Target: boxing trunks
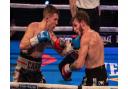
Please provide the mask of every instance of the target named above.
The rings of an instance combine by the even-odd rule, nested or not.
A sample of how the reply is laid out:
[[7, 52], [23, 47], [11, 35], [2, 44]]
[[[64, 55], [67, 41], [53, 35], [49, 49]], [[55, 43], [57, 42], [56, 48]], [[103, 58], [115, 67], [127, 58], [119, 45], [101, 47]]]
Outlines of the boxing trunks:
[[74, 50], [72, 51], [65, 56], [63, 60], [59, 63], [59, 69], [61, 73], [62, 77], [65, 81], [70, 81], [71, 79], [72, 72], [71, 71], [68, 78], [62, 75], [62, 69], [65, 64], [72, 64], [78, 57], [78, 51]]
[[86, 77], [84, 77], [81, 85], [88, 86], [107, 86], [108, 84], [107, 77], [107, 73], [105, 67], [105, 65], [104, 65], [91, 69], [87, 69], [86, 67], [85, 71], [86, 69]]
[[14, 75], [13, 79], [14, 77], [14, 82], [29, 82], [38, 83], [42, 83], [40, 82], [45, 83], [46, 82], [42, 74], [41, 75], [41, 70], [40, 72], [42, 58], [34, 58], [31, 56], [29, 56], [29, 54], [21, 52], [20, 51], [20, 55], [17, 61], [17, 64], [16, 69]]

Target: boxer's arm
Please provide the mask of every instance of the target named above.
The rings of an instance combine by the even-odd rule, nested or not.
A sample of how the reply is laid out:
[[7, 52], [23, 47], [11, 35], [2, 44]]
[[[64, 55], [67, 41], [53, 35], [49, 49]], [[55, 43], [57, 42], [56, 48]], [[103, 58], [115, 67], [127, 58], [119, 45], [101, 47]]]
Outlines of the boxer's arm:
[[[79, 38], [78, 37], [71, 42], [70, 40], [61, 39], [56, 37], [56, 35], [52, 32], [48, 32], [50, 33], [50, 37], [53, 48], [62, 56], [64, 56], [68, 54], [69, 52], [73, 50], [73, 47], [72, 46], [75, 46], [75, 48], [79, 47], [77, 46], [79, 41], [78, 42]], [[76, 43], [76, 44], [75, 45], [75, 43]], [[73, 44], [74, 45], [72, 45], [72, 44]]]
[[57, 40], [57, 36], [55, 35], [53, 31], [49, 31], [51, 41], [54, 42]]
[[88, 50], [89, 42], [89, 35], [85, 34], [87, 35], [83, 35], [81, 39], [80, 47], [78, 55], [78, 58], [71, 64], [68, 63], [63, 66], [62, 69], [62, 75], [65, 77], [69, 75], [70, 75], [71, 71], [74, 70], [78, 70], [82, 68], [85, 63]]
[[81, 39], [80, 47], [79, 51], [78, 55], [79, 53], [78, 58], [74, 63], [70, 65], [70, 69], [73, 70], [77, 69], [81, 69], [85, 63], [87, 55], [89, 44], [89, 36], [87, 35], [83, 35]]
[[76, 0], [69, 0], [70, 8], [72, 17], [74, 17], [76, 13], [77, 9], [76, 2]]
[[51, 31], [52, 32], [49, 32], [52, 45], [55, 50], [61, 55], [63, 54], [61, 54], [64, 48], [63, 49], [64, 43], [60, 38], [56, 38], [58, 37]]
[[31, 48], [30, 40], [34, 35], [34, 28], [33, 30], [34, 27], [30, 24], [27, 28], [25, 33], [20, 43], [20, 49], [24, 50], [27, 49]]

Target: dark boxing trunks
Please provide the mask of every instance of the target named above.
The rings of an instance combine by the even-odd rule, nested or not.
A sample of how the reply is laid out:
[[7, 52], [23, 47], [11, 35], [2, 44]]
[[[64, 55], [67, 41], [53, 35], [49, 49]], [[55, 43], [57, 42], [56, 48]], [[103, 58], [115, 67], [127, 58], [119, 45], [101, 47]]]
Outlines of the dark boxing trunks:
[[91, 69], [86, 69], [86, 77], [83, 78], [82, 85], [87, 86], [107, 86], [108, 84], [107, 78], [107, 74], [106, 70], [105, 65], [102, 65], [102, 66]]
[[[65, 56], [63, 60], [59, 63], [59, 69], [61, 73], [62, 77], [65, 81], [70, 81], [72, 79], [70, 78], [71, 79], [66, 79], [62, 74], [62, 69], [65, 64], [72, 64], [78, 57], [78, 51], [73, 50], [73, 51], [69, 53], [69, 54]], [[72, 73], [72, 71], [70, 75], [71, 77]]]
[[43, 76], [42, 75], [40, 70], [42, 58], [33, 58], [33, 57], [28, 55], [28, 54], [22, 52], [21, 51], [20, 56], [17, 61], [16, 72], [15, 70], [14, 77], [14, 81], [17, 82], [32, 82], [37, 83], [41, 82], [45, 83], [46, 82]]

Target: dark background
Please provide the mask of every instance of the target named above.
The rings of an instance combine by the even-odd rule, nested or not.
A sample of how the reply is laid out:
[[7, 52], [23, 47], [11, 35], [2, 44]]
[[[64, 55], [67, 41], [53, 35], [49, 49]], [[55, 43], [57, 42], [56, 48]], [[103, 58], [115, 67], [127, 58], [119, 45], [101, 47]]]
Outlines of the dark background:
[[[37, 21], [41, 21], [42, 19], [42, 17], [43, 9], [30, 9], [12, 8], [10, 6], [10, 24], [11, 22], [10, 26], [14, 25], [17, 26], [26, 26], [30, 23], [34, 21], [34, 22]], [[116, 10], [103, 10], [101, 11], [100, 20], [100, 26], [103, 27], [118, 27], [118, 11]], [[36, 4], [43, 4], [46, 2], [44, 1], [49, 1], [51, 5], [52, 4], [56, 4], [60, 5], [63, 4], [67, 4], [67, 5], [69, 4], [69, 0], [10, 0], [10, 3], [19, 3]], [[71, 15], [70, 10], [63, 10], [61, 9], [60, 11], [59, 22], [58, 26], [71, 26], [70, 22], [71, 18]], [[111, 43], [107, 43], [109, 44], [109, 46], [117, 46], [118, 44], [116, 42], [116, 37], [118, 34], [117, 32], [107, 33], [101, 32], [99, 33], [103, 36], [112, 35], [112, 39], [111, 39], [112, 41], [112, 45], [110, 45]], [[101, 5], [118, 5], [118, 0], [101, 0]], [[16, 32], [11, 38], [11, 40], [21, 39], [24, 33], [25, 32]], [[62, 34], [62, 32], [58, 32], [55, 34]], [[65, 33], [65, 34], [69, 34], [73, 32], [67, 32], [69, 33]]]
[[[25, 9], [15, 8], [11, 8], [10, 11], [11, 11], [10, 16], [11, 20], [10, 20], [12, 23], [12, 20], [15, 20], [15, 24], [19, 26], [25, 26], [34, 21], [40, 21], [42, 18], [42, 14], [43, 10], [41, 9]], [[118, 12], [113, 10], [113, 11], [106, 10], [102, 10], [101, 13], [101, 26], [106, 26], [117, 27], [118, 25]], [[62, 26], [67, 26], [71, 25], [70, 22], [71, 17], [70, 10], [60, 10], [60, 17], [59, 24], [57, 25]], [[44, 4], [46, 0], [11, 0], [11, 3], [25, 3], [40, 4]], [[101, 5], [117, 5], [118, 3], [118, 1], [116, 0], [101, 0]], [[68, 0], [49, 0], [50, 4], [69, 4]]]

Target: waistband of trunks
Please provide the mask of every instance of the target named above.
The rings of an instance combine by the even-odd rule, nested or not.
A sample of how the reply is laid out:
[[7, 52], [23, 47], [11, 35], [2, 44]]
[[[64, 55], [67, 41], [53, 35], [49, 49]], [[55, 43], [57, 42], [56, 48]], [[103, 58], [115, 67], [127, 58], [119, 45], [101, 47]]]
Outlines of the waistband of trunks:
[[19, 56], [17, 62], [17, 68], [21, 68], [33, 71], [37, 71], [40, 70], [41, 64], [41, 62], [38, 62], [32, 61], [26, 58]]

